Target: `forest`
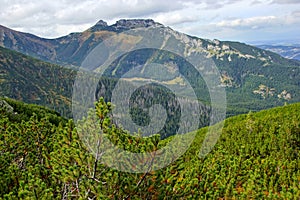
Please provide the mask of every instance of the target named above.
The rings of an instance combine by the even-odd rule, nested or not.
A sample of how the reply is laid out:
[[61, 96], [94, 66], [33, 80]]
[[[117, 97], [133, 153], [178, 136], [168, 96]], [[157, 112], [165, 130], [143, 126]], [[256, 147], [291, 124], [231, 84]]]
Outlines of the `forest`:
[[[218, 142], [206, 157], [198, 157], [208, 126], [196, 131], [196, 135], [192, 143], [186, 152], [176, 160], [172, 160], [171, 164], [159, 170], [153, 170], [156, 164], [152, 162], [156, 155], [151, 154], [154, 158], [144, 161], [149, 167], [144, 173], [132, 173], [119, 171], [103, 164], [105, 150], [98, 145], [96, 153], [91, 153], [89, 146], [85, 145], [80, 134], [97, 129], [107, 139], [120, 149], [133, 153], [153, 152], [166, 146], [171, 142], [174, 136], [161, 139], [159, 135], [143, 137], [142, 133], [131, 133], [114, 125], [111, 113], [113, 106], [102, 98], [95, 102], [95, 107], [89, 111], [88, 116], [77, 123], [62, 117], [56, 112], [37, 105], [27, 104], [7, 98], [0, 100], [0, 199], [294, 199], [298, 199], [300, 195], [300, 103], [292, 104], [261, 111], [231, 117], [225, 120], [225, 124]], [[120, 164], [122, 168], [136, 168], [131, 163], [125, 162]], [[167, 152], [166, 159], [173, 159], [174, 154]], [[93, 127], [89, 125], [94, 119], [98, 123]], [[116, 158], [123, 155], [115, 154]]]

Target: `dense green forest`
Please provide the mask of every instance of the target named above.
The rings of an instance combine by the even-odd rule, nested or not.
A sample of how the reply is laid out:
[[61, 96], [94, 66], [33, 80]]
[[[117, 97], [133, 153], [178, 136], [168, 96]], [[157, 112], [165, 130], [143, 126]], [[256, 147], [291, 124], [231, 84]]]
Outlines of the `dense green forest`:
[[71, 94], [74, 79], [76, 75], [76, 71], [72, 70], [56, 65], [44, 62], [22, 54], [0, 47], [0, 97], [4, 96], [22, 101], [27, 103], [38, 104], [53, 109], [66, 117], [71, 117], [71, 111], [70, 106], [71, 104]]
[[[203, 128], [197, 131], [196, 136], [191, 146], [181, 157], [165, 168], [155, 171], [150, 160], [148, 170], [143, 173], [127, 173], [112, 169], [102, 164], [100, 156], [93, 156], [80, 138], [80, 132], [90, 130], [91, 126], [85, 126], [80, 123], [75, 127], [74, 122], [60, 117], [58, 113], [39, 106], [23, 103], [8, 99], [1, 99], [0, 104], [0, 199], [166, 199], [299, 199], [300, 193], [300, 103], [285, 106], [259, 112], [236, 116], [226, 119], [222, 134], [214, 148], [205, 158], [197, 156], [208, 128]], [[134, 136], [112, 124], [111, 113], [112, 106], [101, 98], [95, 105], [95, 109], [90, 110], [88, 117], [80, 121], [85, 123], [94, 118], [98, 119], [98, 127], [105, 137], [120, 148], [132, 152], [152, 152], [163, 147], [171, 141], [173, 137], [161, 140], [159, 136], [143, 137], [138, 132]], [[133, 168], [136, 166], [127, 166], [125, 162], [123, 167]], [[168, 154], [169, 159], [174, 155]]]

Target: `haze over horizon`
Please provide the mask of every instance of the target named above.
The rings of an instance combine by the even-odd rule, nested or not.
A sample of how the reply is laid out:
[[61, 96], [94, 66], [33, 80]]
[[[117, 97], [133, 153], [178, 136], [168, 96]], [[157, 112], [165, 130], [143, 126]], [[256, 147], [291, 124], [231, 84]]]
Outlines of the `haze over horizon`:
[[151, 19], [184, 33], [202, 38], [247, 42], [253, 44], [262, 43], [265, 41], [272, 43], [276, 42], [289, 43], [300, 43], [300, 17], [299, 0], [253, 0], [249, 1], [227, 0], [213, 1], [205, 0], [201, 1], [195, 0], [188, 0], [184, 1], [178, 0], [173, 1], [169, 0], [164, 1], [132, 0], [125, 1], [121, 0], [107, 1], [109, 0], [91, 0], [87, 1], [71, 0], [58, 1], [34, 0], [29, 0], [25, 2], [22, 0], [1, 0], [0, 17], [0, 24], [19, 31], [31, 33], [46, 38], [56, 38], [70, 33], [83, 31], [94, 25], [97, 21], [102, 20], [106, 21], [111, 24], [120, 19], [127, 19], [140, 18]]

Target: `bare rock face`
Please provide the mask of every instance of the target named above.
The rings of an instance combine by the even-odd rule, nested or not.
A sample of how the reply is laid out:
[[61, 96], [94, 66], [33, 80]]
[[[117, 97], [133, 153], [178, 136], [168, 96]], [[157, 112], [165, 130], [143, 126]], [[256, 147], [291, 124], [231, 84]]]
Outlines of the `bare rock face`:
[[87, 29], [93, 32], [101, 31], [102, 30], [107, 28], [108, 26], [107, 22], [103, 21], [104, 20], [99, 20], [96, 24], [89, 29]]
[[102, 27], [108, 26], [107, 22], [103, 21], [104, 20], [100, 20], [94, 25], [97, 26], [104, 26]]
[[133, 19], [125, 20], [127, 19], [122, 19], [116, 22], [117, 23], [113, 25], [111, 25], [117, 28], [124, 28], [128, 29], [137, 28], [147, 27], [159, 25], [162, 25], [158, 23], [151, 19]]

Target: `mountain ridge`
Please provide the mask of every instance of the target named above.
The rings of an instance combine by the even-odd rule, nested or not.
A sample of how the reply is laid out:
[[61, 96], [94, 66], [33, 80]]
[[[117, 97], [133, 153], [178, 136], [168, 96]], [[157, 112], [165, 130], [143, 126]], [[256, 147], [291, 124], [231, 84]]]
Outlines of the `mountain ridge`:
[[[0, 46], [8, 48], [45, 61], [57, 64], [64, 65], [73, 65], [80, 66], [82, 59], [77, 62], [76, 58], [72, 60], [64, 59], [64, 57], [77, 56], [79, 51], [82, 55], [83, 51], [89, 51], [88, 52], [104, 39], [106, 35], [111, 36], [110, 32], [120, 32], [134, 28], [145, 27], [156, 25], [162, 26], [162, 25], [150, 19], [134, 19], [130, 20], [122, 19], [116, 22], [115, 24], [109, 25], [104, 21], [100, 20], [93, 26], [86, 30], [82, 32], [77, 32], [71, 33], [67, 35], [52, 39], [45, 38], [34, 35], [30, 33], [26, 33], [14, 30], [4, 26], [0, 25]], [[83, 46], [89, 46], [92, 48], [83, 48], [84, 50], [75, 49]], [[86, 44], [85, 38], [88, 42]]]
[[[24, 33], [10, 29], [0, 25], [0, 46], [8, 48], [34, 57], [45, 61], [63, 65], [71, 65], [80, 66], [87, 52], [89, 52], [98, 44], [108, 37], [113, 35], [113, 34], [136, 28], [144, 27], [146, 28], [151, 26], [167, 28], [174, 32], [178, 32], [151, 19], [121, 19], [109, 26], [106, 21], [100, 20], [93, 26], [82, 32], [75, 32], [67, 35], [52, 39], [42, 38], [29, 33]], [[192, 39], [198, 39], [203, 43], [209, 44], [209, 46], [202, 46], [209, 52], [211, 47], [221, 42], [226, 43], [230, 45], [236, 43], [236, 42], [213, 40], [205, 39], [180, 33]], [[246, 45], [248, 44], [237, 42], [242, 45]]]
[[[181, 33], [151, 20], [136, 19], [138, 20], [119, 20], [114, 25], [109, 25], [100, 19], [94, 26], [82, 32], [74, 33], [55, 39], [45, 39], [29, 34], [16, 31], [0, 26], [0, 44], [6, 44], [5, 48], [20, 52], [34, 57], [41, 60], [65, 66], [79, 66], [91, 50], [105, 39], [122, 32], [122, 34], [127, 34], [126, 30], [136, 27], [143, 27], [155, 26], [169, 34], [173, 35], [177, 43], [185, 46], [185, 56], [193, 55], [198, 52], [213, 60], [221, 74], [220, 81], [220, 86], [226, 88], [228, 107], [236, 111], [229, 111], [230, 116], [239, 113], [244, 113], [250, 110], [259, 110], [275, 106], [282, 105], [286, 102], [296, 102], [300, 101], [300, 79], [300, 61], [286, 59], [273, 52], [268, 51], [239, 42], [224, 41], [203, 39]], [[146, 61], [136, 60], [134, 56], [132, 60], [119, 60], [115, 64], [122, 67], [110, 72], [110, 76], [114, 73], [123, 72], [138, 63], [142, 64]], [[20, 71], [28, 69], [25, 63], [20, 62], [15, 64]], [[165, 57], [165, 60], [163, 64], [174, 63], [174, 59]], [[180, 83], [180, 79], [176, 77], [168, 83]], [[39, 69], [43, 65], [37, 61], [32, 63]], [[71, 88], [75, 77], [71, 76], [73, 80], [68, 80], [70, 84], [66, 87]], [[203, 89], [203, 82], [197, 85], [199, 91]], [[71, 96], [70, 89], [68, 89], [68, 101], [70, 102]], [[200, 79], [192, 75], [190, 77], [192, 81]], [[5, 67], [8, 64], [1, 60], [0, 64]], [[52, 83], [60, 85], [59, 80], [57, 80]], [[26, 95], [26, 86], [22, 90]], [[141, 57], [147, 52], [140, 52]], [[5, 94], [11, 94], [7, 91], [4, 91]], [[10, 62], [15, 63], [13, 58]], [[10, 95], [14, 97], [15, 93]], [[30, 80], [30, 76], [26, 78]]]

